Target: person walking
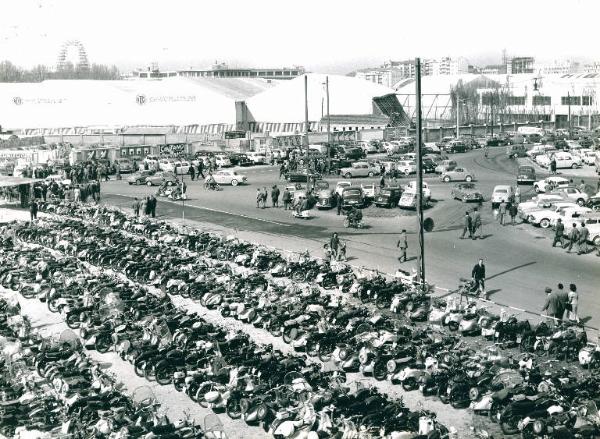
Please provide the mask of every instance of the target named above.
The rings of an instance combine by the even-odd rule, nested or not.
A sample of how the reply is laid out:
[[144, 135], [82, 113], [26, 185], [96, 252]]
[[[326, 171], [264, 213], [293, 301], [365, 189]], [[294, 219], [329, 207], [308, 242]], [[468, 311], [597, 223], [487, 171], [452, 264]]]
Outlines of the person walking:
[[279, 207], [278, 203], [279, 199], [280, 191], [276, 184], [272, 188], [271, 193], [272, 207]]
[[486, 269], [482, 258], [480, 258], [477, 264], [473, 267], [472, 272], [472, 277], [479, 291], [481, 297], [487, 299], [487, 294], [485, 289]]
[[569, 243], [566, 249], [566, 253], [571, 253], [571, 249], [572, 249], [574, 244], [578, 242], [579, 234], [576, 223], [573, 223], [571, 232], [568, 234]]
[[582, 221], [581, 226], [579, 230], [578, 241], [578, 255], [585, 254], [589, 251], [588, 250], [587, 242], [589, 238], [589, 231], [586, 226], [584, 221]]
[[407, 260], [407, 251], [408, 245], [407, 240], [406, 231], [404, 228], [401, 233], [400, 237], [397, 243], [397, 246], [400, 250], [400, 257], [398, 258], [400, 262], [406, 262]]
[[282, 195], [282, 199], [284, 207], [284, 210], [289, 210], [290, 208], [291, 195], [290, 191], [286, 188], [285, 188]]
[[194, 181], [196, 172], [195, 173], [195, 168], [193, 164], [191, 164], [189, 168], [188, 174], [189, 172], [191, 179], [191, 181]]
[[586, 193], [586, 188], [587, 188], [585, 183], [583, 179], [582, 179], [578, 188], [582, 193]]
[[517, 204], [516, 202], [511, 204], [508, 210], [511, 220], [511, 225], [515, 226], [515, 220], [518, 213], [518, 209]]
[[469, 234], [469, 238], [473, 239], [473, 232], [472, 219], [468, 211], [465, 214], [463, 224], [463, 232], [461, 236], [460, 235], [460, 239], [464, 239], [466, 234], [468, 233]]
[[521, 203], [521, 192], [519, 186], [517, 185], [515, 190], [514, 197], [514, 203], [511, 203], [517, 205]]
[[156, 214], [157, 199], [152, 195], [151, 194], [148, 198], [148, 211], [152, 218], [155, 218]]
[[116, 178], [117, 180], [121, 180], [121, 168], [119, 163], [116, 164], [116, 170], [115, 168], [116, 174]]
[[568, 307], [567, 305], [568, 313], [568, 319], [575, 322], [579, 323], [578, 310], [578, 294], [577, 289], [575, 284], [570, 284], [569, 288], [568, 299]]
[[266, 204], [268, 196], [268, 192], [266, 187], [263, 187], [261, 194], [261, 208], [264, 209], [266, 208]]
[[478, 208], [476, 207], [473, 212], [472, 219], [472, 238], [473, 240], [478, 239], [476, 235], [479, 230], [479, 238], [483, 239], [481, 217]]
[[334, 232], [330, 238], [329, 247], [332, 254], [333, 258], [337, 260], [338, 256], [339, 245], [340, 241], [337, 232]]
[[140, 209], [140, 202], [136, 196], [132, 205], [132, 208], [135, 216], [138, 217], [139, 217]]
[[148, 216], [149, 212], [148, 207], [148, 197], [144, 198], [143, 198], [141, 202], [141, 212], [146, 216]]
[[382, 189], [385, 187], [385, 178], [383, 174], [382, 173], [379, 184], [381, 190]]
[[556, 173], [557, 167], [556, 160], [554, 156], [553, 155], [550, 164], [550, 171], [552, 175], [555, 175]]
[[542, 308], [542, 312], [546, 311], [546, 315], [559, 321], [561, 321], [565, 310], [564, 305], [564, 300], [561, 293], [557, 292], [553, 292], [550, 287], [546, 287], [545, 291], [547, 295], [546, 300]]
[[286, 169], [285, 165], [286, 164], [282, 163], [279, 169], [279, 179], [282, 179], [280, 178], [285, 177]]
[[555, 247], [558, 242], [560, 242], [561, 246], [561, 248], [564, 248], [564, 224], [560, 218], [557, 221], [555, 228], [555, 232], [552, 247]]
[[502, 200], [502, 201], [499, 206], [498, 218], [500, 225], [504, 226], [504, 218], [506, 214], [507, 209], [507, 205], [505, 200]]
[[343, 198], [340, 194], [336, 192], [336, 202], [337, 214], [338, 216], [341, 215], [343, 203]]
[[201, 175], [202, 179], [205, 179], [205, 176], [203, 172], [204, 165], [204, 161], [201, 159], [199, 159], [198, 162], [198, 170], [197, 175], [198, 173], [198, 179], [199, 179]]
[[38, 207], [37, 201], [34, 199], [33, 199], [30, 204], [30, 213], [31, 221], [33, 221], [37, 219]]
[[256, 193], [256, 208], [259, 208], [262, 198], [262, 193], [260, 189], [261, 188], [257, 188]]

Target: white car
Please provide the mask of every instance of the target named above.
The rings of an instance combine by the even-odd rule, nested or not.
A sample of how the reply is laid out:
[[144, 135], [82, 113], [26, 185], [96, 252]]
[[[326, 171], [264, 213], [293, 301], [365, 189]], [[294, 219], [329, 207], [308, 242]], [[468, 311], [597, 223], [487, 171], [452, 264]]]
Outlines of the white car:
[[350, 181], [338, 181], [336, 185], [335, 192], [341, 197], [343, 194], [344, 189], [349, 187], [353, 185], [352, 184]]
[[[417, 182], [413, 180], [408, 183], [404, 186], [404, 192], [411, 193], [415, 194], [417, 189]], [[431, 197], [431, 192], [427, 182], [423, 182], [422, 190], [423, 196], [425, 199], [429, 200]]]
[[569, 180], [563, 177], [553, 176], [538, 181], [533, 184], [534, 190], [538, 193], [542, 193], [552, 189], [557, 188], [565, 187], [569, 185]]
[[582, 206], [589, 198], [588, 193], [582, 192], [576, 187], [568, 186], [569, 187], [559, 188], [550, 193], [555, 194], [561, 195], [576, 202], [578, 205]]
[[246, 156], [255, 164], [265, 164], [266, 162], [266, 156], [265, 154], [261, 152], [252, 151], [250, 152], [246, 152]]
[[543, 228], [547, 228], [554, 224], [559, 217], [562, 210], [566, 208], [577, 207], [575, 204], [569, 201], [564, 201], [553, 204], [549, 208], [541, 209], [530, 211], [527, 218], [528, 222], [534, 225], [539, 226]]
[[233, 166], [230, 160], [227, 156], [221, 155], [216, 155], [215, 157], [217, 166], [220, 168], [225, 168]]
[[559, 213], [559, 217], [553, 220], [552, 221], [552, 225], [556, 225], [558, 218], [560, 218], [565, 226], [565, 230], [567, 225], [571, 226], [569, 229], [571, 228], [573, 223], [576, 223], [579, 228], [581, 220], [583, 215], [589, 214], [593, 212], [590, 208], [574, 205], [576, 206], [570, 207], [563, 207]]
[[581, 150], [580, 155], [581, 158], [584, 164], [591, 165], [593, 166], [598, 155], [598, 152], [594, 151], [587, 149], [589, 150]]
[[571, 168], [573, 169], [578, 168], [582, 166], [582, 162], [581, 158], [569, 152], [558, 152], [554, 154], [554, 158], [556, 161], [556, 165], [557, 169]]
[[350, 167], [340, 168], [340, 175], [347, 179], [355, 177], [372, 177], [379, 174], [379, 169], [372, 165], [367, 162], [354, 162]]
[[399, 172], [405, 174], [403, 175], [408, 175], [416, 173], [416, 163], [413, 161], [398, 161], [396, 164], [396, 170]]
[[[600, 215], [596, 212], [592, 213], [587, 213], [580, 216], [575, 222], [578, 228], [581, 226], [581, 221], [586, 222], [585, 223], [590, 235], [588, 241], [592, 242], [596, 247], [600, 246]], [[569, 234], [572, 228], [573, 221], [566, 223], [565, 226], [565, 234]]]
[[247, 176], [237, 173], [237, 171], [228, 169], [221, 169], [213, 173], [214, 180], [215, 178], [216, 183], [220, 184], [236, 186], [239, 184], [243, 184], [247, 183]]
[[365, 198], [370, 199], [374, 199], [376, 190], [374, 182], [370, 184], [361, 184], [361, 187], [363, 191]]
[[526, 220], [529, 212], [536, 210], [549, 208], [556, 203], [565, 201], [565, 197], [557, 194], [541, 194], [534, 197], [530, 200], [525, 202], [519, 203], [518, 208], [518, 214], [521, 219]]
[[162, 159], [158, 161], [158, 166], [161, 171], [174, 172], [174, 160], [168, 159]]
[[181, 175], [186, 175], [189, 171], [190, 167], [190, 163], [186, 161], [179, 161], [174, 163], [174, 167], [176, 170], [176, 174]]

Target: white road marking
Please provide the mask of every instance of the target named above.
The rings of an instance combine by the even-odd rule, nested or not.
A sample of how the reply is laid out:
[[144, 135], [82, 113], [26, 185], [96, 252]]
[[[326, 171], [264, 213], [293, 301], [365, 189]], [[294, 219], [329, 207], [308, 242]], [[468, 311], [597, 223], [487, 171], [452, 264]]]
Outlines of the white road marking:
[[[286, 227], [290, 227], [292, 225], [279, 222], [247, 215], [213, 208], [188, 204], [188, 207], [197, 208], [209, 211], [231, 215], [258, 221], [269, 223]], [[181, 201], [175, 201], [167, 199], [164, 199], [160, 202], [166, 202], [177, 205], [182, 205]], [[114, 195], [131, 198], [131, 196], [129, 195], [114, 193]]]

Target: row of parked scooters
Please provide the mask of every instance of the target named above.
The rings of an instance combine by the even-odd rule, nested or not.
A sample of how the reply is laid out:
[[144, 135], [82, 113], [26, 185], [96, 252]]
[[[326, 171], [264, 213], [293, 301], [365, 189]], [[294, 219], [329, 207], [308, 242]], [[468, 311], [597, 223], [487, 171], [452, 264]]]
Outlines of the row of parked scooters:
[[[134, 274], [127, 265], [116, 264], [123, 256], [109, 251], [119, 248], [116, 231], [96, 227], [71, 220], [13, 228], [18, 241], [39, 243], [58, 251], [77, 254], [79, 258], [63, 258], [36, 246], [4, 249], [2, 267], [9, 267], [0, 274], [3, 286], [19, 291], [26, 297], [37, 297], [46, 302], [50, 310], [62, 313], [68, 325], [78, 329], [86, 347], [104, 352], [113, 349], [125, 359], [132, 362], [136, 373], [160, 384], [173, 384], [177, 390], [185, 392], [200, 404], [219, 412], [227, 412], [231, 418], [243, 418], [248, 424], [259, 424], [278, 437], [359, 437], [387, 437], [404, 433], [410, 437], [445, 437], [448, 431], [435, 420], [435, 415], [427, 412], [410, 412], [400, 401], [391, 399], [371, 389], [351, 389], [344, 385], [345, 373], [336, 371], [328, 372], [317, 364], [309, 364], [303, 356], [286, 356], [268, 347], [256, 346], [247, 335], [210, 324], [200, 317], [176, 308], [169, 297], [156, 288], [131, 284], [125, 278], [128, 274], [141, 280], [143, 276], [137, 270]], [[145, 241], [129, 237], [131, 254], [151, 261], [161, 255], [162, 267], [171, 268], [168, 257], [176, 257], [163, 246], [149, 247]], [[86, 261], [104, 253], [108, 252], [96, 264], [110, 268], [110, 274], [99, 272]], [[146, 282], [159, 285], [157, 273], [148, 272]], [[95, 242], [95, 248], [79, 249], [78, 243]], [[136, 254], [137, 248], [146, 248], [145, 254]]]
[[23, 438], [67, 438], [110, 437], [116, 439], [133, 437], [174, 438], [200, 438], [205, 437], [200, 429], [187, 420], [172, 422], [165, 416], [149, 387], [143, 386], [136, 389], [131, 395], [127, 395], [113, 377], [91, 361], [82, 348], [79, 337], [70, 330], [63, 331], [57, 338], [43, 337], [33, 329], [26, 316], [21, 315], [18, 301], [2, 298], [0, 302], [0, 340], [3, 347], [0, 368], [0, 434], [8, 437]]
[[[571, 328], [553, 330], [544, 324], [534, 328], [513, 318], [500, 318], [479, 311], [470, 303], [465, 309], [464, 318], [457, 319], [438, 303], [427, 301], [427, 295], [396, 282], [387, 282], [380, 277], [357, 277], [344, 266], [320, 264], [305, 257], [292, 263], [287, 262], [277, 253], [235, 240], [226, 240], [207, 234], [180, 234], [165, 224], [135, 224], [119, 212], [104, 212], [93, 210], [77, 214], [123, 229], [160, 238], [161, 244], [153, 248], [154, 240], [137, 240], [139, 255], [131, 248], [138, 238], [106, 228], [103, 235], [97, 229], [89, 236], [98, 236], [112, 244], [119, 242], [126, 251], [109, 254], [97, 248], [90, 252], [81, 239], [75, 244], [62, 241], [62, 249], [101, 265], [112, 266], [125, 257], [128, 261], [119, 267], [126, 275], [159, 287], [168, 292], [194, 298], [209, 308], [218, 308], [225, 317], [233, 317], [269, 329], [273, 335], [280, 335], [295, 348], [326, 361], [333, 360], [339, 369], [350, 371], [360, 370], [379, 379], [387, 378], [400, 383], [408, 390], [419, 388], [426, 394], [434, 394], [457, 407], [471, 405], [473, 409], [483, 413], [491, 413], [500, 420], [505, 434], [542, 430], [541, 436], [550, 428], [574, 428], [577, 416], [552, 417], [553, 425], [546, 425], [539, 419], [532, 419], [526, 410], [535, 409], [545, 417], [551, 411], [565, 412], [565, 405], [578, 406], [582, 401], [572, 401], [565, 395], [566, 389], [596, 389], [595, 382], [566, 376], [566, 372], [549, 371], [542, 373], [529, 355], [512, 362], [495, 350], [483, 354], [456, 347], [456, 337], [426, 329], [409, 328], [399, 325], [397, 320], [365, 312], [364, 307], [340, 307], [342, 300], [334, 294], [325, 294], [314, 286], [336, 287], [340, 290], [350, 292], [365, 302], [373, 301], [380, 309], [389, 306], [395, 312], [406, 310], [410, 319], [444, 323], [451, 329], [460, 330], [464, 335], [480, 333], [504, 345], [518, 345], [525, 350], [537, 349], [542, 355], [578, 352], [585, 342], [584, 332]], [[277, 276], [289, 276], [296, 280], [314, 281], [311, 289], [282, 288], [275, 280]], [[538, 404], [543, 398], [515, 413], [521, 397], [550, 393], [554, 395], [546, 401], [547, 408]], [[73, 220], [65, 236], [75, 236], [91, 225]], [[592, 431], [591, 422], [576, 428], [582, 431]], [[182, 247], [203, 253], [206, 257], [182, 251]], [[586, 351], [593, 365], [595, 352]], [[466, 325], [471, 321], [477, 321], [477, 325]]]

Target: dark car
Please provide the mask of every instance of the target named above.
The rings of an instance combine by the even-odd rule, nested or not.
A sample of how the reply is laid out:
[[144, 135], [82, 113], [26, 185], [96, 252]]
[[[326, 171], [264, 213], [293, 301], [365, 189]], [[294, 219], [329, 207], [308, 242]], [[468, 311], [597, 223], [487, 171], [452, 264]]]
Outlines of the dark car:
[[506, 139], [498, 137], [492, 137], [487, 140], [487, 146], [490, 147], [505, 146], [509, 143]]
[[424, 173], [435, 173], [435, 169], [437, 165], [437, 163], [431, 159], [427, 158], [423, 158], [425, 159], [422, 159], [422, 168]]
[[511, 145], [507, 145], [507, 156], [511, 158], [524, 157], [528, 156], [527, 155], [527, 149], [525, 145], [521, 144], [515, 144]]
[[569, 148], [569, 146], [565, 139], [556, 139], [554, 142], [554, 147], [559, 150], [568, 150]]
[[343, 153], [342, 157], [347, 159], [350, 160], [359, 160], [366, 157], [366, 153], [360, 148], [346, 148]]
[[300, 170], [296, 171], [291, 171], [285, 174], [285, 179], [290, 182], [307, 182], [309, 176], [313, 177], [318, 180], [321, 179], [321, 175], [316, 173], [309, 172], [306, 170]]
[[354, 187], [350, 186], [345, 188], [342, 193], [342, 207], [347, 208], [354, 207], [361, 208], [365, 206], [365, 198], [364, 193], [362, 189], [358, 187]]
[[466, 182], [468, 183], [460, 183], [455, 185], [451, 191], [451, 195], [453, 199], [458, 199], [466, 203], [470, 201], [483, 202], [483, 196], [481, 192], [477, 189], [474, 183]]
[[374, 204], [378, 207], [389, 207], [393, 208], [397, 206], [401, 196], [402, 190], [398, 187], [383, 187], [380, 191], [374, 198]]
[[448, 144], [446, 148], [446, 151], [450, 153], [463, 153], [467, 152], [468, 148], [466, 144], [464, 142], [460, 141], [453, 141]]
[[519, 166], [517, 173], [517, 184], [531, 184], [536, 183], [537, 179], [535, 170], [533, 166]]
[[246, 154], [238, 153], [233, 153], [229, 155], [229, 159], [232, 165], [237, 166], [249, 166], [253, 165], [253, 161], [248, 158]]
[[351, 167], [352, 163], [351, 161], [343, 158], [332, 158], [330, 161], [330, 168], [332, 172], [340, 174], [339, 173], [339, 169], [347, 167]]

